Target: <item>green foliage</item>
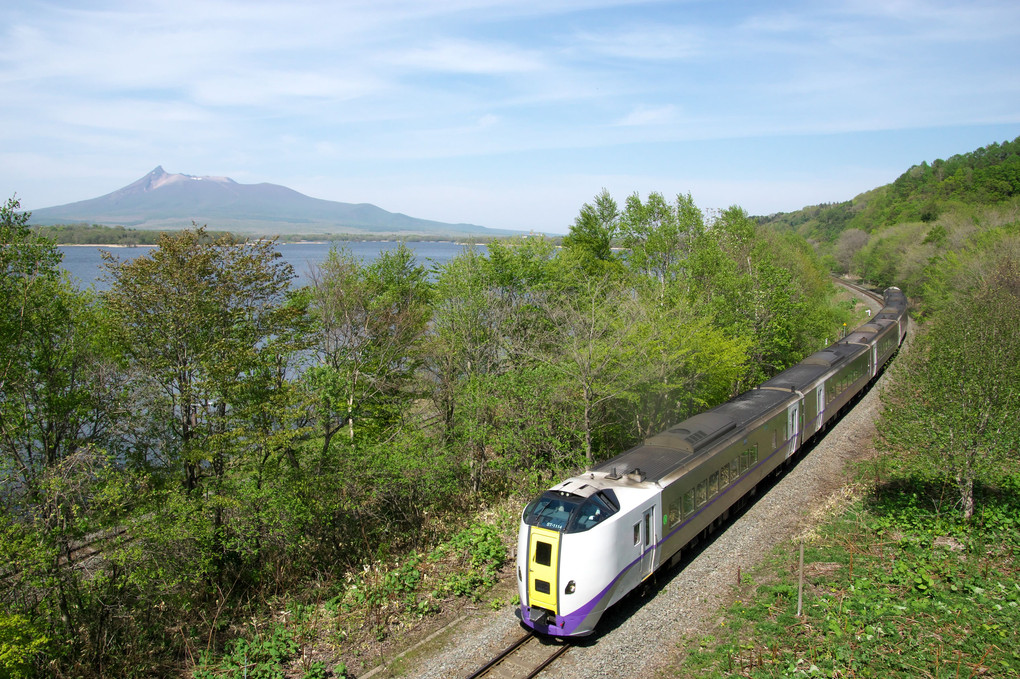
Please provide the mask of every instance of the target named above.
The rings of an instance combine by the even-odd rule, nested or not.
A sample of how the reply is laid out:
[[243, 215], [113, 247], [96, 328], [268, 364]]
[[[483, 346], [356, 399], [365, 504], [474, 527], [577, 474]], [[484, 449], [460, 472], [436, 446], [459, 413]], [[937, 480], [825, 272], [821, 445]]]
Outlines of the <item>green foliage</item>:
[[481, 593], [496, 582], [498, 570], [502, 567], [506, 559], [506, 550], [499, 534], [494, 526], [486, 524], [474, 524], [456, 534], [450, 540], [434, 550], [431, 556], [432, 560], [440, 560], [452, 555], [458, 555], [467, 562], [469, 568], [450, 577], [443, 584], [441, 590], [457, 596], [466, 596], [477, 600]]
[[313, 276], [311, 311], [315, 320], [313, 347], [321, 362], [306, 373], [310, 390], [317, 403], [316, 410], [326, 448], [341, 428], [346, 428], [348, 442], [355, 441], [355, 422], [369, 434], [388, 431], [401, 419], [403, 401], [412, 396], [411, 379], [420, 363], [418, 349], [431, 313], [431, 288], [425, 268], [416, 262], [412, 251], [401, 243], [396, 250], [385, 252], [372, 264], [364, 266], [346, 249], [333, 249], [326, 261]]
[[[16, 487], [31, 494], [39, 474], [66, 453], [66, 447], [58, 447], [55, 439], [38, 440], [46, 430], [40, 421], [59, 424], [59, 416], [75, 409], [74, 403], [65, 404], [63, 396], [73, 401], [75, 397], [66, 393], [67, 379], [59, 372], [68, 365], [63, 360], [67, 335], [74, 333], [74, 325], [64, 316], [77, 308], [66, 287], [60, 284], [58, 267], [60, 255], [53, 243], [34, 235], [26, 225], [31, 214], [19, 212], [20, 203], [12, 197], [0, 209], [0, 454], [0, 481], [5, 489]], [[38, 386], [38, 382], [47, 378], [61, 383], [48, 388]]]
[[563, 240], [563, 246], [568, 254], [582, 270], [589, 274], [597, 274], [617, 269], [617, 259], [612, 250], [612, 244], [620, 229], [620, 216], [618, 205], [605, 188], [596, 197], [593, 204], [584, 203], [568, 234]]
[[627, 258], [628, 265], [652, 279], [658, 281], [661, 286], [661, 294], [684, 279], [687, 262], [696, 240], [704, 234], [705, 227], [703, 214], [695, 205], [690, 194], [677, 196], [673, 204], [668, 204], [660, 193], [654, 192], [649, 195], [647, 202], [643, 203], [637, 193], [631, 195], [627, 200], [620, 228], [623, 245], [630, 249]]
[[477, 602], [497, 580], [499, 570], [506, 563], [507, 555], [500, 531], [490, 524], [473, 523], [427, 552], [412, 552], [396, 563], [378, 563], [350, 572], [345, 579], [343, 592], [326, 607], [335, 612], [337, 625], [345, 636], [356, 636], [362, 629], [372, 629], [377, 639], [384, 638], [392, 628], [440, 610], [443, 601], [453, 597], [466, 597]]
[[974, 481], [1000, 469], [1015, 467], [1016, 440], [1020, 440], [1020, 343], [1020, 257], [1006, 252], [990, 264], [991, 269], [974, 290], [962, 292], [930, 319], [909, 353], [896, 365], [894, 385], [885, 396], [886, 407], [879, 428], [882, 444], [888, 450], [917, 452], [911, 458], [918, 466], [956, 484], [960, 511], [965, 519], [974, 512]]
[[227, 239], [211, 240], [202, 228], [175, 237], [164, 236], [152, 254], [121, 263], [106, 255], [113, 286], [104, 297], [116, 320], [124, 352], [141, 373], [142, 379], [162, 391], [158, 401], [147, 403], [151, 415], [168, 423], [168, 446], [160, 453], [181, 470], [187, 489], [196, 489], [204, 476], [223, 477], [227, 460], [236, 453], [236, 444], [263, 411], [262, 405], [284, 386], [281, 379], [288, 352], [294, 351], [289, 331], [301, 309], [283, 303], [293, 274], [291, 266], [276, 258], [272, 241], [239, 244]]
[[[204, 655], [195, 676], [321, 676], [344, 668], [311, 659], [310, 645], [385, 637], [395, 627], [433, 613], [450, 597], [481, 598], [506, 562], [505, 534], [517, 527], [473, 523], [443, 541], [451, 520], [496, 499], [549, 486], [553, 478], [621, 450], [812, 350], [842, 316], [829, 302], [832, 289], [809, 248], [794, 239], [765, 234], [737, 207], [708, 224], [689, 196], [630, 198], [622, 212], [605, 190], [580, 215], [562, 250], [543, 237], [492, 243], [485, 254], [472, 248], [431, 273], [403, 245], [367, 265], [339, 249], [312, 275], [314, 285], [296, 292], [271, 240], [245, 243], [197, 229], [160, 237], [158, 248], [131, 262], [108, 261], [109, 291], [99, 296], [78, 292], [58, 279], [59, 251], [29, 231], [13, 200], [4, 208], [0, 321], [0, 420], [3, 481], [0, 556], [19, 576], [1, 581], [13, 625], [37, 630], [51, 642], [17, 657], [68, 677], [173, 675], [182, 659]], [[308, 603], [294, 594], [327, 591], [332, 599]], [[283, 625], [275, 612], [279, 601], [289, 616]]]
[[847, 319], [844, 313], [830, 302], [834, 291], [826, 272], [811, 249], [797, 238], [777, 235], [756, 225], [741, 208], [733, 207], [722, 213], [709, 231], [698, 240], [692, 259], [689, 297], [696, 301], [698, 310], [707, 309], [719, 327], [748, 343], [747, 369], [738, 382], [736, 391], [758, 384], [824, 346], [826, 338], [834, 338], [834, 328]]
[[1018, 571], [1015, 520], [1020, 508], [1015, 479], [998, 488], [983, 488], [986, 496], [972, 522], [966, 523], [957, 515], [934, 511], [940, 489], [906, 479], [880, 488], [865, 502], [854, 506], [822, 528], [820, 537], [805, 550], [806, 582], [803, 618], [797, 618], [796, 545], [791, 545], [762, 576], [772, 581], [754, 588], [731, 607], [717, 638], [696, 645], [691, 641], [682, 673], [720, 673], [754, 677], [817, 675], [893, 677], [981, 675], [1015, 677], [1020, 659], [1020, 642], [1013, 632], [1020, 621], [1020, 588], [1015, 577]]
[[287, 669], [300, 649], [300, 645], [291, 631], [283, 625], [275, 624], [266, 629], [253, 631], [252, 638], [237, 638], [227, 643], [224, 653], [214, 660], [210, 654], [203, 654], [199, 664], [193, 671], [194, 679], [214, 679], [224, 677], [232, 679], [284, 679], [288, 676]]
[[79, 291], [63, 280], [44, 280], [33, 283], [33, 300], [24, 308], [23, 321], [30, 330], [17, 342], [21, 360], [9, 370], [0, 390], [0, 483], [20, 489], [10, 500], [37, 492], [39, 480], [46, 471], [86, 446], [120, 447], [106, 435], [126, 405], [124, 380], [115, 367], [116, 358], [104, 342], [108, 335], [103, 311], [90, 293]]
[[0, 676], [4, 679], [27, 679], [35, 675], [33, 660], [45, 651], [50, 642], [49, 638], [35, 625], [24, 616], [0, 613]]
[[946, 160], [938, 159], [930, 164], [924, 162], [907, 170], [891, 184], [876, 189], [843, 203], [808, 207], [796, 213], [775, 215], [763, 221], [782, 229], [795, 230], [804, 236], [832, 243], [847, 229], [858, 229], [873, 233], [897, 224], [914, 222], [931, 223], [961, 207], [993, 205], [1016, 199], [1020, 194], [1020, 137], [1011, 141], [992, 144], [969, 153], [956, 155]]

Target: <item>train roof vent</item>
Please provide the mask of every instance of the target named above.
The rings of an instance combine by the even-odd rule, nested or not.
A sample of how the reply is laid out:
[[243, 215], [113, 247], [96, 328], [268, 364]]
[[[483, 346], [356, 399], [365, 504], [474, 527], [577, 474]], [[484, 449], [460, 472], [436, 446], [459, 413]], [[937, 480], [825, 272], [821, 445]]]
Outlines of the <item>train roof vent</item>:
[[831, 367], [845, 360], [845, 356], [829, 350], [822, 350], [810, 356], [803, 361], [804, 364], [814, 365], [818, 365], [826, 367]]
[[718, 413], [709, 412], [697, 415], [687, 420], [681, 425], [670, 430], [670, 433], [677, 434], [689, 443], [693, 452], [697, 452], [736, 428], [736, 423], [732, 418]]
[[598, 488], [574, 479], [569, 479], [551, 488], [551, 490], [556, 492], [583, 497], [588, 497], [596, 492]]

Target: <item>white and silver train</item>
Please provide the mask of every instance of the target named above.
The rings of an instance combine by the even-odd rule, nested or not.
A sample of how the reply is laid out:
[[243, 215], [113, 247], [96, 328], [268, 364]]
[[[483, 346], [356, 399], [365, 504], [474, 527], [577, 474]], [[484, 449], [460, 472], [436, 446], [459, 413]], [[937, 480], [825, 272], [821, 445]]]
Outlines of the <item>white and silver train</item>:
[[728, 402], [686, 420], [610, 460], [551, 488], [524, 508], [516, 553], [521, 623], [539, 633], [560, 637], [591, 635], [605, 611], [662, 566], [679, 562], [683, 548], [727, 519], [732, 508], [755, 489], [758, 483], [792, 457], [805, 443], [825, 431], [876, 378], [906, 337], [906, 298], [897, 287], [884, 292], [884, 308], [869, 321], [838, 342]]

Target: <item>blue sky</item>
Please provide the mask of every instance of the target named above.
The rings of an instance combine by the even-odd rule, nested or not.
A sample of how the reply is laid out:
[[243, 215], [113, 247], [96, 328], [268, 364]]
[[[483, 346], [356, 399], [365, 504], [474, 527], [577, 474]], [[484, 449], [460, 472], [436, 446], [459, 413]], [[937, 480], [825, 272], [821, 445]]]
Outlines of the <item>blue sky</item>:
[[1020, 1], [901, 0], [732, 2], [716, 1], [631, 2], [624, 0], [368, 0], [323, 2], [228, 0], [113, 0], [102, 2], [6, 0], [0, 10], [0, 200], [15, 194], [29, 210], [95, 197], [122, 187], [161, 164], [170, 173], [228, 176], [242, 183], [279, 183], [320, 199], [368, 203], [421, 218], [554, 233], [566, 232], [583, 204], [605, 187], [621, 204], [633, 192], [689, 193], [706, 213], [736, 204], [755, 215], [794, 210], [809, 204], [840, 201], [893, 180], [908, 167], [1020, 136]]

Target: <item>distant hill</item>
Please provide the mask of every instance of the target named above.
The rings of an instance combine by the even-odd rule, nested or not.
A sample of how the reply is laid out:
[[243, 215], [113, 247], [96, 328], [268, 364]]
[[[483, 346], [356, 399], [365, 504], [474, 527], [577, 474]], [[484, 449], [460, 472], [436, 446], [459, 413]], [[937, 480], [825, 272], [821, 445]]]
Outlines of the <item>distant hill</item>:
[[833, 242], [846, 230], [857, 229], [871, 234], [897, 224], [912, 222], [932, 223], [942, 214], [960, 207], [989, 206], [1020, 197], [1020, 136], [1011, 142], [994, 143], [971, 152], [913, 166], [892, 183], [861, 194], [846, 202], [805, 207], [798, 211], [757, 218], [760, 222], [781, 230], [793, 230], [810, 239], [820, 242]]
[[471, 224], [452, 224], [415, 218], [402, 214], [389, 212], [371, 204], [353, 204], [313, 198], [283, 186], [268, 183], [240, 184], [228, 178], [169, 174], [160, 166], [138, 180], [116, 191], [97, 198], [32, 211], [31, 223], [35, 225], [86, 223], [147, 229], [177, 229], [189, 227], [193, 222], [219, 230], [262, 235], [311, 234], [355, 234], [447, 236], [451, 237], [511, 235], [518, 232], [488, 228]]
[[937, 305], [968, 267], [980, 268], [992, 260], [986, 253], [1015, 251], [1020, 245], [1020, 137], [1011, 142], [995, 143], [964, 154], [915, 165], [891, 183], [865, 192], [846, 202], [805, 207], [799, 211], [755, 218], [762, 224], [780, 231], [794, 231], [811, 241], [833, 273], [855, 275], [880, 288], [896, 284], [912, 297], [924, 297], [928, 305]]

